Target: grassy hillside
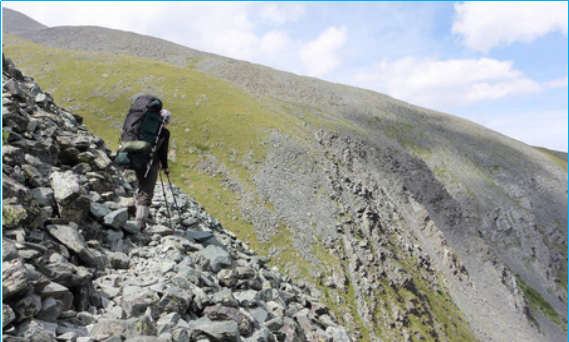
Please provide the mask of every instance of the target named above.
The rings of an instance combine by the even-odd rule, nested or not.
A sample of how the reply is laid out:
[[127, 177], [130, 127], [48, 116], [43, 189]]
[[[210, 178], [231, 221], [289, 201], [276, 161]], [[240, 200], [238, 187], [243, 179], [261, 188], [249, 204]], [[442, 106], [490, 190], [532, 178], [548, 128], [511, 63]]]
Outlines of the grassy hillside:
[[[173, 113], [171, 152], [170, 156], [173, 181], [205, 207], [207, 211], [254, 249], [263, 255], [270, 247], [283, 250], [273, 262], [285, 271], [291, 263], [301, 272], [300, 276], [315, 284], [320, 284], [323, 275], [292, 246], [292, 237], [285, 227], [268, 241], [258, 241], [251, 224], [240, 217], [239, 205], [244, 194], [252, 192], [251, 173], [259, 162], [264, 161], [268, 136], [274, 129], [301, 141], [312, 135], [308, 126], [343, 127], [354, 131], [358, 130], [340, 116], [322, 113], [313, 107], [291, 106], [266, 98], [250, 95], [247, 91], [225, 81], [200, 73], [191, 66], [183, 68], [152, 60], [132, 57], [53, 49], [47, 48], [6, 35], [4, 51], [25, 74], [33, 76], [40, 85], [55, 98], [57, 104], [82, 116], [86, 125], [92, 133], [102, 137], [112, 149], [116, 151], [123, 121], [130, 104], [137, 95], [147, 93], [159, 96]], [[429, 295], [423, 311], [428, 316], [434, 315], [443, 336], [460, 336], [461, 341], [475, 341], [457, 308], [449, 304], [447, 294], [435, 292]], [[346, 311], [357, 312], [353, 286], [349, 285], [346, 292], [321, 286], [321, 290], [340, 319], [345, 316]], [[392, 306], [403, 305], [411, 295], [390, 290], [381, 300]], [[329, 266], [347, 267], [339, 256], [329, 256], [318, 246], [314, 246], [314, 254], [320, 256], [323, 263]], [[409, 327], [431, 339], [427, 328], [419, 319], [409, 322]], [[365, 341], [369, 337], [366, 326], [356, 317], [356, 321], [343, 321], [355, 325]], [[271, 203], [254, 198], [255, 206], [265, 206], [267, 210], [274, 210]], [[374, 331], [387, 339], [393, 332]], [[429, 287], [418, 281], [424, 293], [429, 293]], [[448, 324], [449, 319], [460, 323]], [[406, 268], [413, 270], [411, 263]], [[371, 304], [376, 298], [369, 298]]]
[[[275, 110], [227, 82], [197, 72], [190, 67], [184, 69], [164, 63], [139, 58], [51, 49], [4, 35], [6, 40], [10, 40], [10, 45], [4, 49], [4, 53], [12, 58], [25, 74], [32, 75], [44, 89], [52, 95], [60, 106], [67, 108], [82, 116], [90, 132], [103, 138], [111, 149], [117, 150], [123, 121], [130, 105], [136, 96], [145, 93], [153, 94], [163, 99], [164, 104], [173, 114], [173, 121], [169, 128], [172, 133], [170, 160], [173, 180], [206, 207], [208, 211], [240, 235], [251, 238], [252, 247], [259, 247], [248, 224], [240, 220], [233, 220], [238, 195], [225, 185], [229, 178], [238, 182], [246, 188], [251, 186], [247, 170], [264, 157], [264, 144], [267, 133], [274, 129], [302, 136], [302, 123], [292, 115]], [[228, 170], [219, 169], [224, 164]]]
[[[266, 255], [269, 248], [282, 242], [277, 235], [269, 241], [258, 241], [251, 223], [241, 218], [239, 206], [245, 193], [254, 193], [250, 175], [257, 164], [264, 161], [268, 136], [274, 129], [289, 135], [294, 139], [303, 140], [309, 132], [298, 115], [265, 98], [259, 99], [227, 82], [196, 71], [191, 66], [183, 68], [150, 59], [47, 48], [4, 34], [4, 40], [10, 42], [3, 50], [25, 74], [32, 75], [39, 84], [54, 97], [57, 104], [82, 116], [90, 132], [101, 137], [112, 150], [117, 150], [124, 119], [130, 105], [136, 96], [145, 93], [154, 94], [162, 99], [165, 107], [173, 113], [173, 120], [169, 128], [171, 135], [169, 165], [172, 170], [172, 181], [200, 203], [213, 216], [256, 251]], [[315, 283], [313, 267], [293, 250], [274, 261], [276, 265], [284, 266], [291, 261], [306, 270], [303, 274]], [[263, 203], [256, 197], [253, 205], [271, 207], [271, 203]]]

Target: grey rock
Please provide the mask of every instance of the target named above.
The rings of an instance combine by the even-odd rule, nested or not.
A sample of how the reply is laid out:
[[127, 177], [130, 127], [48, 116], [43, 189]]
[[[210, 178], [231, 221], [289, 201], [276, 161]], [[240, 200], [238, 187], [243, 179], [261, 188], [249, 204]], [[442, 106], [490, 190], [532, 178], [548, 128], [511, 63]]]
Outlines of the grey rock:
[[274, 338], [270, 331], [266, 327], [262, 327], [262, 328], [255, 331], [254, 334], [246, 341], [255, 342], [267, 342], [274, 341]]
[[259, 291], [258, 295], [259, 299], [265, 302], [276, 301], [280, 300], [280, 293], [277, 289], [273, 288], [266, 288], [260, 291]]
[[98, 268], [99, 269], [103, 269], [108, 266], [108, 259], [103, 255], [96, 253], [88, 248], [86, 243], [82, 236], [78, 232], [76, 226], [66, 225], [48, 225], [46, 228], [49, 233], [72, 251], [77, 254], [77, 256], [89, 266]]
[[187, 310], [189, 306], [192, 299], [192, 293], [182, 289], [175, 286], [168, 286], [164, 292], [160, 300], [157, 304], [157, 307], [160, 312], [169, 313], [173, 312], [181, 314], [184, 314]]
[[294, 318], [299, 325], [301, 329], [301, 330], [306, 332], [323, 328], [323, 327], [319, 325], [315, 318], [309, 310], [310, 309], [303, 309], [296, 313], [293, 318]]
[[176, 328], [172, 333], [172, 338], [173, 342], [190, 342], [191, 332], [189, 329], [181, 328]]
[[55, 199], [54, 192], [52, 188], [45, 187], [42, 187], [38, 188], [32, 189], [32, 193], [38, 202], [39, 205], [43, 207], [44, 206], [51, 206], [55, 205]]
[[96, 323], [97, 319], [94, 316], [87, 312], [81, 312], [77, 314], [77, 319], [81, 321], [84, 325], [88, 325]]
[[258, 292], [253, 290], [248, 290], [246, 291], [234, 292], [233, 294], [235, 298], [238, 302], [240, 307], [251, 308], [258, 306], [258, 301], [257, 296]]
[[57, 262], [38, 266], [38, 270], [43, 274], [53, 281], [64, 286], [69, 288], [84, 285], [93, 278], [93, 274], [89, 272], [86, 268], [74, 265], [70, 263]]
[[192, 334], [191, 336], [192, 340], [198, 340], [205, 338], [217, 342], [236, 342], [240, 340], [240, 335], [237, 323], [233, 321], [226, 321], [214, 322], [208, 319], [202, 318], [191, 325], [192, 329]]
[[136, 235], [140, 233], [142, 229], [142, 223], [138, 221], [132, 220], [127, 220], [125, 224], [122, 227], [123, 230], [128, 233], [132, 235]]
[[235, 268], [235, 276], [239, 279], [250, 279], [254, 277], [255, 277], [256, 273], [254, 269], [250, 267], [247, 267], [239, 266]]
[[239, 303], [238, 302], [235, 298], [232, 291], [229, 289], [225, 288], [220, 291], [217, 292], [210, 296], [213, 303], [231, 307], [238, 307]]
[[92, 162], [96, 169], [100, 170], [104, 170], [107, 169], [112, 162], [106, 153], [103, 152], [98, 150], [91, 150], [91, 152], [94, 156], [94, 158]]
[[16, 259], [19, 257], [18, 250], [15, 245], [11, 240], [2, 238], [2, 271], [4, 268], [4, 262], [11, 261]]
[[237, 323], [239, 330], [240, 334], [245, 336], [250, 334], [253, 330], [254, 322], [254, 318], [246, 313], [235, 308], [221, 305], [217, 305], [208, 307], [204, 311], [205, 315], [210, 319], [214, 321], [222, 321], [231, 320]]
[[112, 212], [110, 208], [103, 204], [98, 203], [95, 201], [90, 201], [90, 214], [94, 216], [97, 220], [100, 220]]
[[172, 332], [177, 325], [181, 318], [180, 314], [176, 312], [170, 312], [172, 313], [162, 314], [160, 318], [156, 323], [157, 324], [158, 334], [161, 334], [165, 332]]
[[213, 233], [212, 232], [204, 231], [188, 231], [186, 234], [192, 239], [200, 243], [205, 242], [207, 241], [213, 237]]
[[148, 316], [143, 314], [143, 316], [125, 320], [113, 320], [101, 319], [95, 324], [89, 334], [95, 341], [102, 341], [112, 337], [129, 338], [139, 336], [156, 336], [157, 334], [156, 323]]
[[265, 324], [267, 320], [269, 317], [269, 312], [263, 308], [258, 306], [254, 308], [249, 309], [249, 312], [258, 324]]
[[190, 304], [190, 308], [192, 312], [202, 312], [204, 308], [212, 304], [212, 302], [205, 292], [204, 290], [199, 287], [195, 286], [193, 286], [191, 290], [191, 291], [193, 295], [193, 299], [191, 303]]
[[57, 283], [51, 282], [42, 288], [40, 295], [43, 297], [59, 297], [69, 292], [69, 289], [66, 287]]
[[41, 302], [41, 310], [36, 317], [41, 320], [48, 322], [56, 322], [62, 312], [63, 304], [61, 301], [57, 301], [54, 297], [45, 297]]
[[30, 190], [19, 182], [14, 178], [8, 175], [2, 175], [2, 193], [3, 197], [2, 216], [2, 226], [7, 229], [16, 228], [22, 226], [26, 226], [32, 229], [39, 227], [41, 225], [39, 204]]
[[96, 341], [92, 338], [88, 336], [83, 336], [81, 337], [77, 337], [76, 342], [93, 342]]
[[27, 164], [22, 166], [22, 171], [23, 171], [26, 178], [26, 182], [31, 185], [29, 186], [36, 187], [43, 187], [48, 186], [50, 185], [49, 180], [49, 179], [42, 174], [38, 169], [31, 165]]
[[277, 337], [280, 341], [306, 341], [304, 336], [301, 331], [297, 323], [292, 319], [285, 316], [283, 325], [279, 331], [275, 333]]
[[155, 234], [163, 237], [167, 236], [172, 235], [174, 234], [174, 230], [166, 226], [157, 224], [159, 225], [153, 225], [149, 227], [146, 228], [147, 233], [152, 235]]
[[12, 308], [8, 305], [4, 304], [2, 304], [2, 328], [4, 328], [9, 325], [16, 320], [16, 315]]
[[284, 316], [285, 314], [285, 310], [286, 308], [281, 304], [277, 302], [273, 301], [270, 301], [266, 303], [266, 305], [267, 309], [273, 314], [277, 316]]
[[18, 335], [25, 338], [32, 339], [34, 342], [37, 338], [38, 341], [52, 341], [56, 336], [57, 324], [43, 321], [36, 319], [30, 319], [22, 323], [18, 328], [19, 332]]
[[108, 214], [104, 217], [104, 224], [111, 227], [115, 229], [119, 229], [124, 226], [128, 219], [128, 209], [126, 208], [122, 208], [124, 209], [119, 209], [112, 212]]
[[118, 298], [117, 302], [125, 312], [129, 318], [143, 314], [146, 310], [159, 302], [160, 296], [156, 292], [150, 291], [141, 292], [122, 296], [123, 297]]
[[124, 244], [123, 237], [124, 239], [124, 234], [122, 230], [107, 229], [105, 233], [106, 238], [107, 238], [110, 245], [111, 250], [116, 251], [123, 251]]
[[27, 291], [29, 286], [28, 281], [29, 281], [23, 259], [20, 258], [4, 262], [2, 262], [2, 296], [3, 300], [9, 298]]
[[125, 253], [120, 252], [112, 252], [108, 254], [108, 258], [111, 266], [115, 269], [129, 269], [130, 259]]
[[29, 294], [24, 297], [15, 303], [12, 307], [16, 315], [18, 322], [22, 322], [26, 320], [30, 319], [38, 315], [42, 307], [41, 298], [40, 296], [33, 294]]
[[70, 171], [66, 172], [56, 172], [51, 173], [50, 178], [51, 186], [54, 191], [54, 197], [58, 207], [61, 217], [66, 218], [73, 222], [80, 223], [84, 221], [90, 208], [90, 203], [86, 192], [82, 186], [79, 177]]
[[342, 328], [328, 327], [325, 331], [332, 336], [333, 341], [338, 342], [352, 342], [352, 340], [346, 330]]
[[231, 267], [231, 258], [229, 254], [223, 248], [213, 245], [209, 245], [203, 251], [197, 252], [202, 256], [210, 261], [210, 267], [212, 271], [216, 273], [223, 268]]

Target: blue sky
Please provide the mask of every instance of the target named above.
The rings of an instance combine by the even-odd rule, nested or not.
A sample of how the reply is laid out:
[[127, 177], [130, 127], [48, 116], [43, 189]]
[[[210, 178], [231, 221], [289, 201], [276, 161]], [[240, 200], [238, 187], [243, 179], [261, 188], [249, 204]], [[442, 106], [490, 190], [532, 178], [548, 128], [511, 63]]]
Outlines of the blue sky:
[[411, 103], [468, 119], [529, 144], [567, 152], [568, 146], [568, 39], [567, 2], [288, 2], [135, 2], [62, 2], [2, 1], [2, 6], [17, 10], [48, 26], [71, 25], [94, 25], [131, 31], [159, 37], [196, 49], [265, 65], [281, 70], [378, 91]]

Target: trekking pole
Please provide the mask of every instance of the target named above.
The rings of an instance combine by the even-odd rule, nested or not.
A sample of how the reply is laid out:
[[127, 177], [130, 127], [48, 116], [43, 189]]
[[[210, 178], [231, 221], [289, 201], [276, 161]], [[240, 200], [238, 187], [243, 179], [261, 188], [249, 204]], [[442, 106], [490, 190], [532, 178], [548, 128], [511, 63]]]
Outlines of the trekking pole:
[[174, 229], [172, 223], [171, 217], [167, 201], [166, 193], [163, 181], [161, 170], [159, 170], [160, 178], [163, 190], [164, 198], [165, 203], [168, 216], [170, 224], [170, 228], [173, 229]]
[[169, 176], [169, 173], [166, 173], [172, 194], [173, 200], [174, 198], [174, 203], [179, 214], [180, 220], [182, 216], [182, 215], [180, 210], [177, 204], [176, 198], [175, 197], [173, 188], [172, 183]]

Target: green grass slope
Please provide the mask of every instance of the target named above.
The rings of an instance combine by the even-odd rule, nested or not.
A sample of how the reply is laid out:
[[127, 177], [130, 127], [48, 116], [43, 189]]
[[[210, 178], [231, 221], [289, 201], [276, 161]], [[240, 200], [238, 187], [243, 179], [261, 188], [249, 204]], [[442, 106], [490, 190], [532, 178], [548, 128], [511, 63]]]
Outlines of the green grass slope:
[[[240, 220], [233, 221], [232, 211], [236, 210], [237, 195], [225, 185], [227, 178], [237, 181], [245, 188], [250, 187], [249, 168], [264, 157], [266, 135], [273, 129], [297, 135], [303, 135], [301, 122], [293, 116], [277, 111], [265, 103], [259, 101], [231, 84], [188, 68], [181, 68], [153, 60], [131, 57], [52, 49], [5, 35], [3, 40], [10, 42], [3, 50], [25, 74], [32, 75], [39, 84], [56, 99], [58, 105], [65, 107], [82, 116], [90, 132], [103, 138], [111, 149], [117, 149], [124, 119], [130, 105], [136, 96], [145, 93], [153, 94], [163, 99], [164, 104], [173, 114], [173, 121], [169, 128], [172, 134], [170, 159], [173, 179], [225, 224], [230, 224], [234, 230], [251, 237], [252, 247], [257, 247], [254, 236], [247, 224]], [[216, 169], [221, 165], [227, 165], [227, 170]], [[211, 163], [212, 158], [218, 162]]]

